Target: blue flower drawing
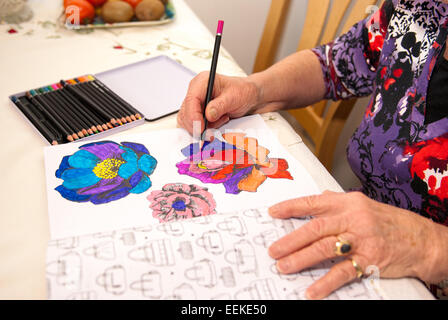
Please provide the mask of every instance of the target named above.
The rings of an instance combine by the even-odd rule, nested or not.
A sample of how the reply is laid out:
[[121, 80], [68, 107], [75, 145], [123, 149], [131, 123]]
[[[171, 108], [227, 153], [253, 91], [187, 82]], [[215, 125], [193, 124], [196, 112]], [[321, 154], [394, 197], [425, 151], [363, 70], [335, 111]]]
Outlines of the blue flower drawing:
[[75, 202], [90, 202], [97, 205], [106, 203], [120, 199], [132, 194], [139, 194], [145, 192], [151, 187], [152, 183], [149, 176], [153, 173], [157, 165], [157, 160], [152, 156], [144, 145], [136, 143], [124, 142], [120, 144], [110, 141], [103, 141], [83, 145], [78, 149], [81, 149], [72, 155], [63, 157], [58, 170], [55, 172], [56, 177], [62, 179], [63, 183], [55, 189], [66, 199]]

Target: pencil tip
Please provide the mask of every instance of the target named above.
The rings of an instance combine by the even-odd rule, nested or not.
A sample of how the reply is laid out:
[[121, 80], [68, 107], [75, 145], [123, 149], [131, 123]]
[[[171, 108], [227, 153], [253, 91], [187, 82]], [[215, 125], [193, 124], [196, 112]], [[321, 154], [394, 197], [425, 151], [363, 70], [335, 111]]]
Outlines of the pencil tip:
[[56, 141], [52, 141], [52, 145], [58, 145], [58, 142]]
[[73, 137], [69, 135], [68, 137], [67, 135], [67, 140], [71, 142], [75, 141], [74, 140]]
[[79, 138], [77, 134], [75, 133], [72, 134], [72, 135], [75, 140], [78, 140]]

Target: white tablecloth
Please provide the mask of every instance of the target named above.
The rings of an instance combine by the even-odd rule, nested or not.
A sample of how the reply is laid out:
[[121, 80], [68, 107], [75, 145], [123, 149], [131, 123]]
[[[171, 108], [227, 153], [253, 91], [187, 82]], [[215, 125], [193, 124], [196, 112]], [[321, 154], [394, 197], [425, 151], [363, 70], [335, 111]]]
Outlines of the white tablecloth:
[[[161, 26], [100, 30], [89, 32], [78, 32], [66, 29], [57, 22], [62, 9], [60, 0], [31, 0], [30, 4], [34, 12], [33, 21], [19, 25], [0, 24], [0, 117], [2, 124], [0, 128], [1, 144], [0, 175], [1, 179], [0, 190], [1, 199], [0, 224], [0, 299], [46, 299], [45, 254], [49, 234], [44, 170], [43, 149], [47, 144], [29, 125], [7, 99], [9, 95], [84, 74], [93, 74], [162, 54], [169, 56], [196, 72], [209, 70], [214, 38], [183, 0], [173, 0], [176, 11], [175, 22]], [[277, 112], [263, 115], [266, 122], [277, 135], [282, 144], [304, 165], [313, 177], [321, 190], [343, 191], [340, 187], [304, 144], [301, 139], [283, 118]], [[421, 283], [413, 279], [381, 280], [381, 285], [390, 299], [429, 299], [433, 297]], [[218, 73], [243, 77], [244, 72], [223, 48], [219, 62]], [[175, 127], [177, 118], [173, 116], [129, 130], [125, 134]]]

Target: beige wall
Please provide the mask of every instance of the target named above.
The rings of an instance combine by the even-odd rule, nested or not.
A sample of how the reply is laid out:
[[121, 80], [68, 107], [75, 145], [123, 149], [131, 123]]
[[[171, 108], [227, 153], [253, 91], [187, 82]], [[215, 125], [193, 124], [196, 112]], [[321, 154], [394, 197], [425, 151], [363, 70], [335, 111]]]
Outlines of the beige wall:
[[[251, 73], [257, 50], [270, 4], [271, 0], [185, 0], [212, 33], [216, 31], [217, 20], [224, 20], [225, 22], [222, 44], [231, 54], [247, 74]], [[350, 169], [347, 162], [345, 152], [347, 141], [361, 120], [366, 103], [366, 98], [358, 102], [349, 118], [338, 142], [332, 174], [345, 190], [359, 186], [359, 182]], [[293, 0], [288, 16], [284, 34], [281, 40], [277, 59], [285, 57], [296, 50], [297, 45], [303, 27], [308, 0]], [[333, 5], [337, 5], [337, 0], [333, 0]]]

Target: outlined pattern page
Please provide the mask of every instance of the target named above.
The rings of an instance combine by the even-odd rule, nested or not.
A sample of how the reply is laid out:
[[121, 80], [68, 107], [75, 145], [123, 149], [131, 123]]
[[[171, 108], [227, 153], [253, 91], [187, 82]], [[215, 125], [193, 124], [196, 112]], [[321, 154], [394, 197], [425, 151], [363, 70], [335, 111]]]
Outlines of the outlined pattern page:
[[[48, 248], [46, 273], [49, 299], [219, 299], [246, 300], [305, 299], [305, 291], [309, 285], [322, 276], [336, 261], [328, 261], [312, 268], [293, 275], [282, 275], [277, 272], [274, 260], [269, 257], [267, 251], [268, 246], [278, 239], [305, 224], [308, 220], [291, 219], [285, 220], [272, 219], [265, 208], [218, 214], [189, 219], [184, 221], [159, 224], [50, 241]], [[383, 299], [369, 284], [367, 278], [349, 284], [330, 295], [327, 299]]]

